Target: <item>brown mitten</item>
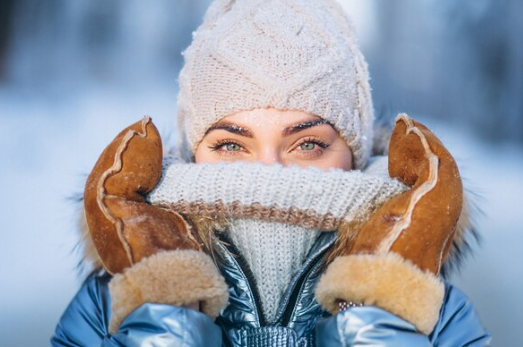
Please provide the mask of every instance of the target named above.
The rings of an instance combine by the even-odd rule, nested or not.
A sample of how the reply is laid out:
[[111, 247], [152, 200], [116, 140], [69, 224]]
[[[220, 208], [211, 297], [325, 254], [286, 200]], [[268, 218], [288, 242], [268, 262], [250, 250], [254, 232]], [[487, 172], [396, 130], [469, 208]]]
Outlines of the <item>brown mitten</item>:
[[353, 239], [343, 255], [333, 261], [321, 279], [316, 292], [317, 299], [330, 313], [338, 313], [339, 302], [350, 302], [381, 307], [413, 323], [419, 331], [429, 335], [437, 321], [444, 294], [444, 286], [439, 277], [440, 270], [452, 243], [463, 202], [463, 189], [459, 172], [454, 159], [438, 139], [424, 126], [403, 114], [397, 117], [389, 148], [389, 174], [412, 188], [408, 191], [391, 199], [376, 211]]
[[148, 205], [144, 196], [156, 186], [161, 176], [163, 151], [160, 136], [150, 117], [146, 117], [142, 120], [123, 130], [109, 145], [101, 155], [88, 178], [84, 193], [84, 204], [86, 219], [93, 242], [106, 270], [114, 276], [109, 285], [112, 299], [112, 313], [110, 331], [114, 333], [124, 318], [137, 307], [146, 302], [185, 305], [201, 302], [201, 310], [215, 318], [228, 299], [227, 286], [209, 256], [202, 251], [200, 243], [191, 231], [191, 227], [182, 216], [170, 210]]

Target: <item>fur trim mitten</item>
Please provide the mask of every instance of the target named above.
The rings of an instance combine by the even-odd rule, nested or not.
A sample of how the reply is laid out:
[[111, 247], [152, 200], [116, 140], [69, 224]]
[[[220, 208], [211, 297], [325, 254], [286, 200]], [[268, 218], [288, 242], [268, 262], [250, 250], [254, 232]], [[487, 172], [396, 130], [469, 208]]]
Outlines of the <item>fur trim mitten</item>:
[[209, 256], [202, 251], [202, 244], [192, 232], [191, 227], [179, 213], [150, 205], [146, 201], [144, 195], [151, 191], [160, 179], [162, 168], [162, 146], [159, 134], [149, 116], [123, 130], [109, 145], [101, 155], [88, 178], [84, 193], [84, 204], [86, 219], [93, 243], [106, 270], [114, 276], [109, 285], [112, 304], [110, 333], [116, 332], [122, 320], [137, 307], [146, 302], [179, 305], [199, 303], [204, 312], [215, 318], [228, 301], [228, 287]]
[[438, 318], [444, 295], [444, 286], [439, 277], [440, 271], [454, 238], [463, 203], [463, 188], [459, 172], [454, 159], [434, 134], [424, 126], [403, 114], [397, 117], [389, 148], [389, 174], [409, 186], [410, 190], [391, 199], [376, 211], [353, 238], [343, 253], [330, 264], [317, 287], [316, 294], [318, 302], [333, 314], [339, 312], [339, 303], [352, 302], [381, 307], [413, 323], [419, 331], [428, 334], [433, 330]]

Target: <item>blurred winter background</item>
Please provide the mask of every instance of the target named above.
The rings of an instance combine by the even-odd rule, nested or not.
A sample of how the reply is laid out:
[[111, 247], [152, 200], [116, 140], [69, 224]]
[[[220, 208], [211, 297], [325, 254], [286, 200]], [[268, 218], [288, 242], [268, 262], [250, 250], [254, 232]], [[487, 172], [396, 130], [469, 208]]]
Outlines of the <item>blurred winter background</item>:
[[[191, 32], [198, 26], [209, 0], [108, 1], [104, 0], [1, 0], [0, 5], [0, 346], [46, 346], [61, 314], [81, 283], [76, 268], [79, 257], [74, 248], [78, 239], [74, 195], [81, 192], [86, 176], [104, 147], [122, 128], [148, 114], [152, 116], [164, 136], [174, 133], [177, 86], [177, 74], [182, 62], [181, 52], [191, 41]], [[359, 33], [361, 45], [370, 67], [377, 113], [391, 115], [403, 111], [422, 120], [437, 133], [458, 159], [463, 176], [484, 213], [476, 218], [483, 239], [475, 254], [451, 280], [469, 295], [498, 346], [514, 346], [523, 344], [520, 325], [523, 320], [523, 171], [523, 2], [518, 0], [403, 0], [387, 1], [365, 0], [340, 0], [354, 18]]]

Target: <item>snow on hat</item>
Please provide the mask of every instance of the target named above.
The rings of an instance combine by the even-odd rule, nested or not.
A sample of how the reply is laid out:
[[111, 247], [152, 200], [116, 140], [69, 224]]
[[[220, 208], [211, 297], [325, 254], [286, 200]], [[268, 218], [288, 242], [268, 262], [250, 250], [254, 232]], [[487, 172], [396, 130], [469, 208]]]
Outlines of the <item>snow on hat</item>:
[[203, 23], [193, 35], [193, 42], [184, 53], [185, 64], [179, 75], [180, 91], [178, 97], [178, 128], [182, 133], [183, 143], [193, 154], [208, 128], [224, 117], [242, 111], [270, 107], [282, 110], [297, 110], [316, 115], [329, 121], [346, 141], [352, 151], [356, 169], [363, 168], [371, 153], [372, 145], [373, 111], [367, 66], [363, 56], [358, 47], [352, 23], [343, 10], [334, 0], [216, 0], [207, 11]]

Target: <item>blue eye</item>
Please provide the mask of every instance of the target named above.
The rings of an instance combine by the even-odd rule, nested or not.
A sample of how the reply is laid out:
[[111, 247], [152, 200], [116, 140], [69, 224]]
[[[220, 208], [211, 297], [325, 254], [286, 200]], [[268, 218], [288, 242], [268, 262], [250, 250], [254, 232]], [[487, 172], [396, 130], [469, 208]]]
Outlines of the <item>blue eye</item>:
[[245, 151], [244, 147], [240, 144], [235, 142], [235, 141], [227, 139], [223, 139], [216, 142], [212, 144], [212, 145], [208, 147], [213, 151], [224, 155], [229, 154], [233, 155], [240, 154], [237, 152], [245, 152]]
[[228, 143], [224, 145], [224, 146], [227, 151], [231, 151], [231, 152], [235, 151], [239, 151], [241, 150], [241, 146], [235, 143]]
[[296, 151], [296, 155], [300, 156], [304, 158], [309, 159], [318, 158], [324, 154], [326, 149], [331, 145], [323, 141], [320, 137], [313, 136], [315, 137], [307, 137], [302, 139], [300, 143], [294, 148]]
[[306, 151], [310, 151], [315, 149], [317, 145], [316, 143], [310, 142], [305, 142], [299, 146], [301, 150]]

